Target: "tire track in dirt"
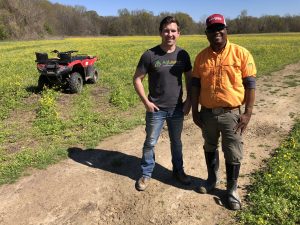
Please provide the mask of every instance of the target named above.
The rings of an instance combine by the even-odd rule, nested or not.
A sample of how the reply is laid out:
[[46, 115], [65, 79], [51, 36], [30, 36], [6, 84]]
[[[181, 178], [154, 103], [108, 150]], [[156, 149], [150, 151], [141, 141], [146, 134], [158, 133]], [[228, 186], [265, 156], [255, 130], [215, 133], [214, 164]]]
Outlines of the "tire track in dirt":
[[[69, 159], [49, 167], [45, 170], [34, 170], [30, 176], [21, 178], [16, 183], [0, 186], [0, 224], [14, 225], [23, 224], [45, 224], [49, 225], [64, 224], [134, 224], [138, 225], [143, 224], [234, 224], [233, 212], [226, 209], [225, 195], [225, 181], [212, 194], [204, 195], [197, 193], [196, 188], [206, 176], [206, 168], [202, 147], [203, 143], [200, 130], [194, 125], [189, 115], [185, 122], [182, 136], [184, 151], [185, 170], [194, 179], [191, 186], [182, 186], [172, 179], [169, 144], [167, 131], [165, 129], [156, 148], [156, 166], [149, 188], [143, 192], [136, 191], [134, 187], [135, 181], [140, 175], [139, 166], [142, 147], [145, 135], [143, 127], [138, 127], [123, 134], [108, 138], [102, 142], [94, 149], [82, 149], [70, 146], [69, 153]], [[291, 75], [300, 76], [300, 62], [289, 66], [283, 70], [276, 72], [271, 75], [258, 80], [257, 99], [253, 117], [244, 138], [245, 154], [239, 181], [239, 191], [243, 198], [245, 197], [250, 174], [264, 165], [264, 161], [280, 143], [290, 130], [293, 123], [293, 117], [299, 115], [300, 93], [299, 86], [287, 86], [284, 81]], [[225, 179], [225, 173], [223, 156], [221, 156], [220, 176], [223, 182]]]

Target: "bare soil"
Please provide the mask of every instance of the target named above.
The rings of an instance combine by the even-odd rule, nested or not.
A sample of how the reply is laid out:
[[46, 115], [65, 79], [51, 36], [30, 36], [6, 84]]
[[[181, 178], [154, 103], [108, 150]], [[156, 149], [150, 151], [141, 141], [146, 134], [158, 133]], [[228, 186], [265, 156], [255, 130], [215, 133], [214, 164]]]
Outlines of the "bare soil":
[[[163, 131], [156, 149], [156, 165], [153, 177], [147, 190], [141, 193], [135, 190], [135, 181], [140, 175], [140, 164], [141, 151], [145, 136], [143, 125], [128, 132], [108, 138], [102, 142], [94, 149], [82, 149], [75, 146], [68, 149], [70, 158], [43, 170], [37, 170], [31, 171], [31, 175], [21, 178], [14, 184], [0, 186], [0, 224], [13, 225], [48, 224], [46, 225], [68, 224], [72, 225], [93, 224], [133, 224], [138, 225], [159, 224], [163, 225], [174, 224], [235, 224], [234, 213], [227, 208], [224, 182], [211, 194], [202, 195], [197, 192], [197, 187], [207, 176], [204, 156], [202, 148], [203, 142], [200, 129], [194, 125], [190, 114], [185, 121], [182, 137], [183, 141], [185, 170], [192, 178], [193, 183], [189, 186], [180, 185], [172, 178], [169, 142], [167, 131]], [[293, 74], [299, 81], [300, 73], [300, 62], [258, 80], [256, 105], [251, 121], [244, 137], [244, 144], [245, 154], [239, 181], [239, 192], [243, 199], [247, 194], [247, 188], [250, 183], [250, 173], [265, 166], [265, 162], [291, 129], [295, 117], [299, 115], [300, 103], [300, 91], [299, 84], [295, 86], [286, 84]], [[224, 159], [221, 154], [221, 179], [225, 181]]]

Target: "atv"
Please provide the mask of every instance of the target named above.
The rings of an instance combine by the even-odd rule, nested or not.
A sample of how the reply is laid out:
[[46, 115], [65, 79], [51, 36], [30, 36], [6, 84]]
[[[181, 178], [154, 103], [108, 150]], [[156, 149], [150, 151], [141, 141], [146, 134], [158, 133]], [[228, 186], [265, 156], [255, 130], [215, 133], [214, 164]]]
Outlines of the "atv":
[[73, 56], [72, 54], [79, 51], [75, 50], [72, 50], [64, 52], [60, 52], [57, 50], [53, 50], [52, 53], [56, 53], [57, 57], [53, 58], [49, 58], [47, 53], [36, 52], [36, 57], [37, 69], [40, 75], [38, 81], [38, 89], [41, 90], [45, 87], [51, 88], [55, 86], [63, 87], [67, 91], [71, 93], [81, 93], [84, 83], [96, 83], [98, 79], [98, 72], [94, 65], [97, 60], [97, 56], [92, 56], [85, 54], [78, 54]]

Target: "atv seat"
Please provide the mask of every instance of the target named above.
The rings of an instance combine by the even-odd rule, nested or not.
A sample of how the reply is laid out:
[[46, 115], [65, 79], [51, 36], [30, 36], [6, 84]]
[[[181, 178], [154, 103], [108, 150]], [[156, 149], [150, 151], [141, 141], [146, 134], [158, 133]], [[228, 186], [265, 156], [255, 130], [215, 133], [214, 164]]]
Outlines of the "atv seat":
[[77, 55], [73, 57], [72, 56], [72, 61], [79, 60], [89, 59], [87, 55]]
[[59, 53], [58, 56], [60, 60], [59, 59], [60, 63], [67, 63], [71, 62], [71, 53], [65, 52], [61, 53]]
[[43, 64], [46, 64], [48, 61], [48, 54], [46, 53], [35, 52], [36, 56], [36, 58], [35, 62]]

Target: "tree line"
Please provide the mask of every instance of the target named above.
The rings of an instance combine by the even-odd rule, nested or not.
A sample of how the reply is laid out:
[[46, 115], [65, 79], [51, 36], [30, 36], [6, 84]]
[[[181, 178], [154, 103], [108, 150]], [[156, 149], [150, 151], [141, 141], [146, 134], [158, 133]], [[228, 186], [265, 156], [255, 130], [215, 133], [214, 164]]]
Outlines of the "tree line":
[[[195, 21], [188, 14], [181, 12], [171, 13], [166, 11], [155, 16], [152, 11], [140, 10], [130, 11], [126, 9], [120, 9], [117, 16], [104, 16], [98, 15], [96, 11], [87, 10], [84, 6], [68, 6], [56, 3], [52, 3], [47, 0], [0, 0], [0, 40], [40, 39], [55, 36], [91, 36], [108, 35], [113, 36], [136, 35], [157, 35], [159, 23], [164, 16], [171, 15], [176, 17], [180, 24], [182, 34], [204, 34], [205, 28], [205, 21]], [[282, 17], [277, 15], [266, 15], [258, 18], [256, 17], [248, 16], [247, 11], [243, 10], [237, 18], [226, 20], [231, 33], [237, 34], [244, 33], [294, 32], [300, 32], [300, 15], [287, 15]]]

